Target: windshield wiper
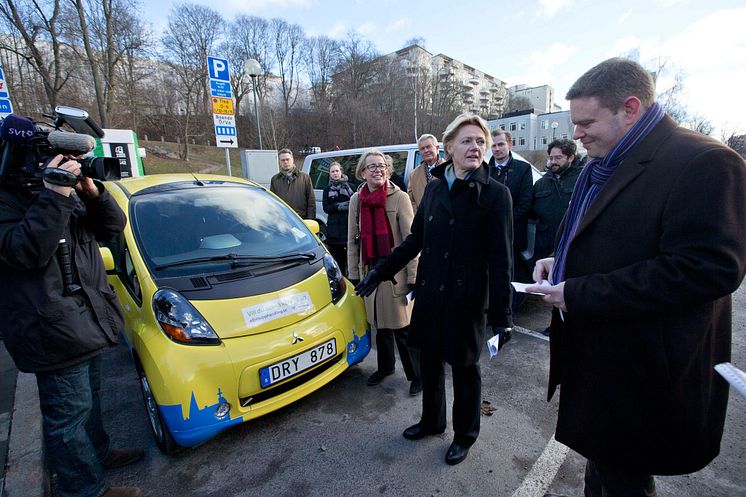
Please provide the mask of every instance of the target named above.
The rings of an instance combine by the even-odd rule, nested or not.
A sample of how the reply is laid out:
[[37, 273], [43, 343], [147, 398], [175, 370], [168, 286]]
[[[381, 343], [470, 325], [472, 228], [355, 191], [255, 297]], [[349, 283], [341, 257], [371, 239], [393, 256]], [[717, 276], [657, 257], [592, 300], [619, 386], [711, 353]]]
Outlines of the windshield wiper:
[[233, 268], [258, 263], [268, 263], [301, 260], [311, 260], [315, 258], [314, 252], [296, 252], [274, 256], [244, 255], [234, 253], [189, 259], [168, 263], [155, 265], [153, 269], [158, 270], [171, 267], [204, 263], [226, 261], [230, 261]]

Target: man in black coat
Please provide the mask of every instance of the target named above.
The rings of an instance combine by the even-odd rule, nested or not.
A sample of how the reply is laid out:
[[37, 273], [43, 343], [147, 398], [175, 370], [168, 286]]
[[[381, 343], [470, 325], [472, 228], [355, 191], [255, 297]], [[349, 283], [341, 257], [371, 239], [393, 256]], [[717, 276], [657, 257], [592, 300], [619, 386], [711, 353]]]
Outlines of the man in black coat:
[[[103, 470], [128, 464], [143, 457], [142, 449], [112, 449], [103, 426], [100, 401], [101, 375], [105, 373], [100, 354], [116, 346], [118, 334], [123, 325], [123, 315], [116, 295], [108, 284], [97, 242], [110, 239], [125, 229], [126, 217], [101, 184], [84, 177], [74, 188], [38, 181], [35, 185], [3, 183], [0, 187], [0, 283], [13, 291], [6, 291], [0, 304], [5, 345], [19, 370], [36, 374], [42, 415], [45, 447], [52, 469], [57, 475], [57, 496], [136, 497], [143, 494], [136, 487], [113, 487], [106, 489]], [[49, 162], [48, 168], [58, 168], [80, 175], [80, 163], [58, 155]], [[61, 246], [63, 240], [70, 253], [66, 262]]]
[[617, 58], [602, 62], [581, 76], [567, 92], [576, 139], [582, 140], [590, 158], [578, 179], [553, 258], [538, 260], [534, 274], [536, 281], [549, 279], [552, 284], [527, 288], [546, 293], [544, 300], [556, 306], [551, 321], [549, 399], [561, 383], [556, 439], [586, 457], [585, 496], [655, 496], [654, 474], [682, 474], [698, 471], [718, 456], [728, 401], [728, 384], [712, 369], [716, 364], [729, 361], [731, 345], [731, 293], [739, 287], [746, 272], [746, 165], [736, 153], [709, 137], [679, 127], [655, 101], [655, 87], [649, 72], [633, 61]]
[[413, 222], [411, 233], [389, 256], [377, 265], [355, 289], [362, 295], [371, 294], [380, 281], [389, 280], [409, 261], [420, 254], [415, 290], [415, 302], [410, 325], [409, 344], [421, 351], [421, 372], [423, 387], [422, 420], [404, 431], [403, 436], [411, 441], [442, 432], [446, 429], [446, 409], [443, 362], [450, 364], [454, 383], [453, 425], [454, 439], [446, 454], [446, 463], [453, 465], [463, 461], [478, 435], [480, 426], [481, 378], [478, 361], [485, 342], [485, 317], [494, 335], [501, 335], [501, 344], [508, 340], [512, 321], [510, 302], [511, 250], [512, 246], [511, 203], [508, 189], [490, 178], [482, 158], [489, 140], [489, 129], [483, 119], [471, 114], [462, 114], [444, 132], [443, 142], [451, 160], [435, 167]]
[[555, 236], [569, 204], [574, 187], [584, 163], [584, 158], [579, 158], [576, 154], [577, 147], [574, 141], [567, 139], [558, 139], [549, 144], [547, 151], [549, 158], [547, 172], [533, 186], [532, 203], [529, 217], [537, 219], [534, 253], [529, 265], [532, 269], [537, 260], [548, 256], [553, 252]]
[[[519, 255], [526, 249], [528, 232], [528, 217], [531, 205], [533, 182], [532, 172], [530, 164], [514, 157], [511, 151], [513, 138], [509, 131], [498, 128], [491, 132], [492, 138], [492, 157], [489, 162], [489, 173], [491, 178], [508, 187], [511, 195], [513, 208], [512, 212], [514, 233], [513, 238], [513, 252], [514, 256], [513, 267], [513, 278], [517, 281], [530, 282], [531, 270], [527, 262]], [[524, 294], [519, 294], [514, 297], [513, 303], [514, 311], [522, 302]]]

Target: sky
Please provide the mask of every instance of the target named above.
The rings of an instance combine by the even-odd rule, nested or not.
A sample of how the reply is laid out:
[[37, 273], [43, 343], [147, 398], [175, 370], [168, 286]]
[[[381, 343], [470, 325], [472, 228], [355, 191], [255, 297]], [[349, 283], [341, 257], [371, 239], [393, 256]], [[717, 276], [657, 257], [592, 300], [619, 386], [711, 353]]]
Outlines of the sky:
[[[684, 75], [684, 88], [681, 99], [691, 112], [705, 116], [716, 128], [713, 136], [720, 139], [724, 133], [746, 133], [746, 98], [742, 89], [746, 86], [746, 6], [742, 0], [644, 0], [610, 2], [593, 0], [532, 0], [507, 2], [503, 0], [434, 0], [429, 2], [397, 0], [274, 0], [191, 0], [214, 8], [229, 22], [238, 14], [254, 15], [268, 19], [278, 17], [302, 27], [307, 36], [325, 35], [342, 41], [350, 31], [355, 31], [371, 42], [382, 55], [403, 48], [408, 40], [417, 37], [424, 39], [424, 47], [434, 55], [442, 53], [513, 85], [522, 84], [533, 86], [548, 84], [554, 88], [556, 101], [564, 110], [570, 107], [564, 96], [574, 81], [587, 70], [607, 58], [627, 54], [636, 49], [642, 65], [652, 68], [665, 60], [666, 70], [658, 84], [659, 90], [671, 85], [674, 73]], [[179, 2], [142, 0], [143, 17], [151, 22], [156, 34], [162, 32], [172, 8]]]

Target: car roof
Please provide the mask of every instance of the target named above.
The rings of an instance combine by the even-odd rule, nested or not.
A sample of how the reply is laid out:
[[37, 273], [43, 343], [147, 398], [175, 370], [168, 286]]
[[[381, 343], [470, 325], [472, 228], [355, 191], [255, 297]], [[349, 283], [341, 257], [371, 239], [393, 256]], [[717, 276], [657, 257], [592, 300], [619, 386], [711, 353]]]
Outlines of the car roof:
[[312, 154], [307, 155], [306, 158], [310, 159], [330, 157], [342, 155], [352, 155], [356, 154], [360, 155], [369, 150], [374, 149], [383, 152], [397, 151], [405, 149], [418, 149], [417, 143], [412, 143], [410, 144], [387, 145], [379, 146], [373, 146], [335, 150]]
[[197, 173], [191, 174], [181, 173], [183, 174], [162, 174], [148, 175], [137, 177], [127, 178], [111, 182], [117, 185], [130, 195], [132, 195], [147, 189], [173, 183], [201, 181], [204, 182], [222, 182], [220, 183], [232, 182], [238, 184], [257, 186], [262, 187], [251, 181], [238, 177], [219, 175]]

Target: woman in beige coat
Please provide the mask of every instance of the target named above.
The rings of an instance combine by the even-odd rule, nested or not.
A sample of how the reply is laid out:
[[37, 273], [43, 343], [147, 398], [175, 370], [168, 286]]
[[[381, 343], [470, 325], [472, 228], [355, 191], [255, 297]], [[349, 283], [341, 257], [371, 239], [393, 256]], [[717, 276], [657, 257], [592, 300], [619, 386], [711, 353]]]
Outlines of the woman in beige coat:
[[[355, 174], [363, 183], [350, 200], [348, 223], [348, 263], [349, 279], [356, 283], [381, 259], [385, 257], [408, 236], [414, 215], [409, 196], [390, 181], [391, 169], [386, 163], [383, 153], [376, 150], [369, 150], [361, 156]], [[416, 259], [406, 265], [395, 277], [395, 282], [389, 281], [382, 283], [375, 293], [365, 298], [367, 320], [376, 330], [378, 369], [368, 379], [368, 385], [377, 385], [394, 372], [395, 357], [394, 343], [398, 349], [403, 368], [410, 385], [410, 395], [416, 395], [422, 391], [419, 366], [419, 354], [407, 346], [408, 327], [413, 304], [407, 296], [415, 284], [417, 264]]]

